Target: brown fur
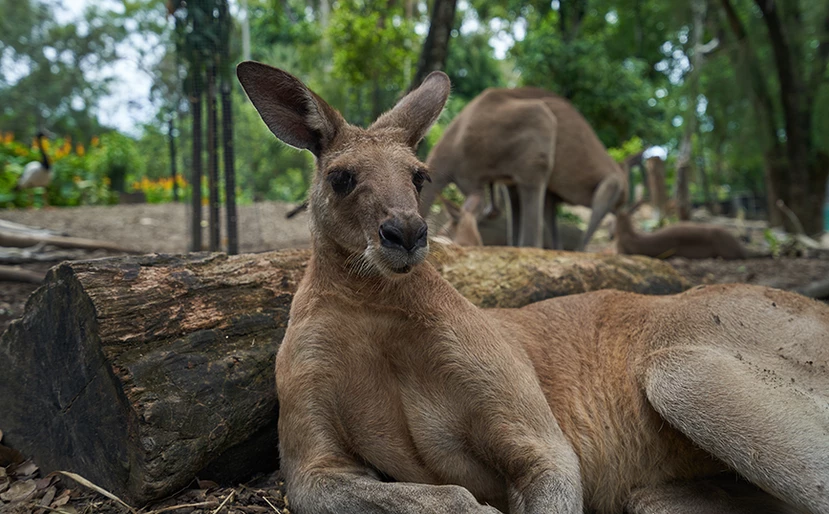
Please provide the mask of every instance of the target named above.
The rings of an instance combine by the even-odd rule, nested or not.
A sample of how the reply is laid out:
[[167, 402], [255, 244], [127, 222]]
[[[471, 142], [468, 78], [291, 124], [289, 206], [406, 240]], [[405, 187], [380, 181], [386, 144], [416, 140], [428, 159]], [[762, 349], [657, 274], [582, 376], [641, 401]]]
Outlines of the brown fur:
[[[627, 505], [634, 513], [695, 512], [708, 500], [708, 490], [693, 487], [697, 479], [731, 468], [770, 495], [814, 513], [829, 511], [829, 375], [829, 308], [794, 294], [764, 288], [734, 285], [700, 288], [672, 297], [650, 297], [610, 290], [549, 300], [518, 309], [478, 309], [459, 294], [425, 261], [426, 251], [414, 245], [410, 251], [384, 242], [382, 226], [394, 221], [403, 233], [421, 224], [415, 185], [419, 165], [412, 149], [443, 106], [449, 91], [448, 77], [436, 72], [369, 129], [353, 128], [289, 74], [257, 63], [242, 63], [237, 70], [241, 82], [274, 134], [317, 154], [318, 169], [310, 195], [314, 253], [292, 304], [290, 323], [276, 360], [281, 462], [293, 513], [496, 513], [494, 506], [510, 514], [618, 512]], [[330, 178], [346, 168], [354, 171], [355, 185], [348, 194], [339, 194]]]
[[618, 254], [642, 255], [659, 258], [682, 257], [691, 259], [722, 258], [727, 260], [746, 259], [752, 256], [728, 230], [717, 226], [698, 223], [682, 222], [660, 229], [648, 234], [636, 232], [629, 213], [619, 209], [616, 216], [615, 228]]
[[[593, 213], [579, 249], [583, 249], [605, 215], [623, 205], [626, 199], [627, 179], [620, 167], [611, 157], [583, 116], [566, 100], [550, 92], [535, 88], [488, 89], [471, 102], [452, 122], [430, 154], [426, 162], [433, 174], [433, 183], [424, 188], [420, 213], [425, 216], [436, 195], [448, 184], [454, 182], [465, 195], [482, 192], [486, 186], [498, 181], [513, 185], [511, 195], [517, 208], [513, 215], [516, 228], [514, 235], [519, 245], [541, 247], [543, 239], [543, 218], [547, 221], [555, 239], [555, 202], [559, 201], [593, 208]], [[548, 219], [544, 213], [545, 197], [549, 191], [553, 214]], [[559, 241], [554, 241], [556, 247], [561, 248]]]

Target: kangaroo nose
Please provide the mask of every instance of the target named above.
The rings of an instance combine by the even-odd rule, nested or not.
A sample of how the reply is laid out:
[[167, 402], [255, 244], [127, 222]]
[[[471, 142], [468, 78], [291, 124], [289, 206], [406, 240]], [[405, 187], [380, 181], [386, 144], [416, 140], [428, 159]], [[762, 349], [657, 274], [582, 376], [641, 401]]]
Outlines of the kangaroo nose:
[[402, 249], [410, 253], [420, 247], [425, 247], [427, 243], [427, 233], [428, 229], [426, 224], [421, 218], [404, 224], [400, 219], [393, 218], [382, 223], [380, 227], [379, 233], [381, 244], [386, 247]]

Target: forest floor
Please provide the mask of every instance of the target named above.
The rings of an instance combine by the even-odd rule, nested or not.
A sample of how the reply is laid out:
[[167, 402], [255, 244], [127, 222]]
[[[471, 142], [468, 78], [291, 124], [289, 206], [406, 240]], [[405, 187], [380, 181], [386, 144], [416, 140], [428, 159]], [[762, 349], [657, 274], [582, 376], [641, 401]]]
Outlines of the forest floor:
[[[180, 253], [188, 251], [190, 214], [189, 206], [178, 204], [144, 205], [28, 210], [0, 210], [0, 219], [32, 226], [46, 228], [73, 236], [106, 240], [146, 253]], [[13, 514], [59, 512], [67, 514], [99, 513], [104, 514], [129, 512], [126, 508], [78, 484], [60, 477], [43, 477], [31, 461], [14, 464], [9, 453], [14, 451], [3, 446], [0, 433], [0, 512]], [[829, 259], [801, 258], [763, 258], [740, 261], [672, 259], [668, 261], [693, 285], [720, 283], [747, 283], [790, 289], [829, 277]], [[193, 514], [220, 512], [227, 514], [288, 512], [280, 478], [278, 473], [259, 477], [246, 484], [222, 488], [213, 483], [194, 481], [193, 485], [169, 499], [142, 510], [141, 512]], [[308, 246], [310, 241], [307, 212], [288, 220], [284, 216], [293, 206], [285, 203], [267, 202], [239, 207], [239, 244], [241, 252], [256, 252]], [[23, 314], [26, 300], [37, 286], [25, 283], [7, 282], [0, 284], [0, 334], [10, 322]], [[588, 249], [594, 252], [613, 253], [613, 246], [604, 227], [599, 231]], [[756, 221], [749, 227], [755, 249], [761, 249], [762, 229]], [[37, 262], [20, 266], [43, 273], [56, 263]], [[83, 258], [105, 257], [114, 253], [99, 250], [84, 253]], [[204, 228], [202, 240], [207, 241], [207, 232]], [[223, 233], [222, 246], [227, 243]]]

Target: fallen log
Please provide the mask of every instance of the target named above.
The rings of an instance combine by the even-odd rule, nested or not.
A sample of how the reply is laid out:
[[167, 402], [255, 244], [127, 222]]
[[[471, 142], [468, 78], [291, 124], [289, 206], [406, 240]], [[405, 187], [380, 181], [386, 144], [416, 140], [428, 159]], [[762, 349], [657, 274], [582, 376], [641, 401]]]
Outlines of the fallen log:
[[0, 281], [12, 281], [33, 283], [38, 284], [42, 283], [44, 276], [42, 272], [37, 272], [25, 269], [15, 266], [0, 265]]
[[829, 279], [822, 279], [804, 285], [794, 289], [794, 291], [808, 297], [818, 299], [829, 299]]
[[14, 247], [25, 248], [34, 246], [40, 244], [45, 244], [63, 248], [74, 248], [94, 250], [100, 249], [123, 253], [141, 253], [136, 250], [111, 242], [82, 238], [45, 234], [29, 234], [7, 231], [0, 231], [0, 247]]
[[[30, 297], [25, 314], [0, 337], [0, 428], [5, 434], [4, 443], [34, 458], [45, 474], [56, 469], [75, 472], [135, 505], [166, 496], [194, 478], [237, 481], [253, 472], [277, 467], [277, 405], [273, 380], [274, 357], [287, 325], [290, 303], [309, 256], [307, 249], [232, 256], [209, 254], [132, 256], [63, 263], [49, 271], [45, 284]], [[482, 306], [518, 306], [550, 297], [609, 287], [656, 294], [676, 293], [687, 286], [668, 264], [641, 257], [581, 254], [533, 249], [448, 247], [435, 243], [431, 259], [445, 277], [473, 302]]]

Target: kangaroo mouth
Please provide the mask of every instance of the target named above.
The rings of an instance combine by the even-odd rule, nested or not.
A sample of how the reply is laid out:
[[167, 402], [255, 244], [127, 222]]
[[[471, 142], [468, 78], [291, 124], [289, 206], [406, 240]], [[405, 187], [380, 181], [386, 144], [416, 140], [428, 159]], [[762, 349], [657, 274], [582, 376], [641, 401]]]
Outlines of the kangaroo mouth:
[[399, 277], [409, 274], [413, 269], [424, 261], [428, 253], [428, 247], [423, 247], [411, 252], [402, 251], [397, 249], [383, 247], [378, 245], [371, 247], [366, 256], [367, 260], [372, 263], [374, 268], [389, 277]]
[[391, 271], [397, 274], [406, 274], [410, 272], [413, 268], [413, 266], [408, 264], [401, 267], [393, 268], [391, 268]]

